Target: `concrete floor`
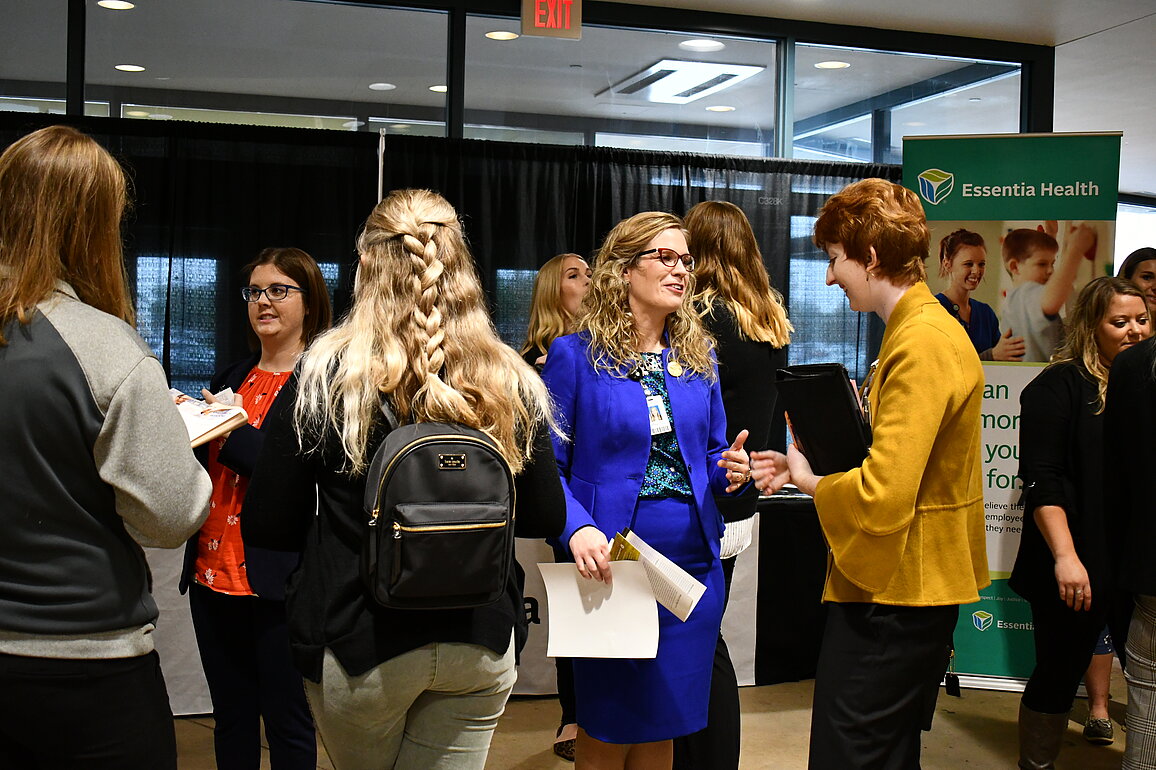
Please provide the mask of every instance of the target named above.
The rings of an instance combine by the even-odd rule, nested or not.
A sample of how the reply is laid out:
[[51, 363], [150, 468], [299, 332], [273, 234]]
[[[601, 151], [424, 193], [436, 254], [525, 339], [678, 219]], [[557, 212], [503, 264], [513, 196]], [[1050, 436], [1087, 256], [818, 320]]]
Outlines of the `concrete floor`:
[[[1014, 768], [1017, 754], [1016, 723], [1019, 694], [965, 689], [960, 699], [940, 693], [933, 732], [924, 734], [922, 765], [927, 770], [966, 768]], [[743, 714], [742, 770], [774, 770], [806, 767], [812, 681], [740, 689]], [[555, 757], [550, 750], [558, 719], [557, 704], [552, 698], [512, 698], [496, 731], [486, 770], [562, 770], [571, 765]], [[1119, 724], [1124, 718], [1125, 683], [1117, 665], [1113, 676], [1111, 714], [1116, 724], [1116, 743], [1106, 747], [1091, 746], [1080, 735], [1087, 708], [1083, 700], [1077, 700], [1058, 764], [1060, 770], [1106, 770], [1120, 767], [1124, 743]], [[213, 770], [211, 720], [208, 716], [176, 719], [180, 770]], [[333, 770], [323, 752], [318, 768]], [[268, 767], [267, 752], [262, 767]]]

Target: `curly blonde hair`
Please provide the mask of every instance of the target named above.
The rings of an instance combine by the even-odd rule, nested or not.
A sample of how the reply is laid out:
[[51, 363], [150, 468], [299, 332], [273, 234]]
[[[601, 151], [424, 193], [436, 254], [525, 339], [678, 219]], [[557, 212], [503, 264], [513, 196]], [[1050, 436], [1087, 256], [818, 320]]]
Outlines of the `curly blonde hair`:
[[[624, 279], [624, 272], [635, 264], [638, 256], [654, 238], [666, 230], [676, 228], [686, 234], [682, 220], [673, 214], [661, 212], [643, 212], [619, 222], [606, 237], [596, 256], [590, 285], [574, 327], [589, 336], [589, 356], [594, 369], [624, 377], [639, 364], [637, 328], [629, 306], [628, 285]], [[679, 309], [668, 317], [666, 327], [671, 360], [678, 361], [684, 368], [709, 379], [715, 378], [712, 352], [714, 343], [688, 299], [694, 295], [694, 275], [689, 273], [684, 282], [684, 300]]]
[[304, 450], [317, 449], [327, 428], [339, 434], [347, 461], [344, 470], [354, 476], [363, 473], [367, 464], [367, 441], [384, 392], [400, 420], [456, 422], [484, 431], [493, 438], [516, 473], [530, 457], [535, 423], [554, 426], [547, 390], [538, 375], [498, 337], [487, 311], [483, 290], [455, 210], [442, 196], [428, 190], [393, 191], [371, 212], [357, 243], [361, 258], [351, 311], [337, 326], [317, 338], [302, 359], [295, 423]]

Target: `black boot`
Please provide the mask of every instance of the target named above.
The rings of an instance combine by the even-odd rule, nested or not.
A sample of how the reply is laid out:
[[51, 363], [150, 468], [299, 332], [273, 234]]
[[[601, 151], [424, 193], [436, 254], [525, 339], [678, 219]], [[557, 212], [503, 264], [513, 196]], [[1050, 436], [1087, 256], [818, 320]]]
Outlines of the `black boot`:
[[1063, 737], [1067, 729], [1069, 713], [1047, 714], [1037, 712], [1020, 703], [1018, 726], [1020, 755], [1018, 767], [1024, 770], [1051, 770], [1055, 767], [1054, 762], [1059, 753]]

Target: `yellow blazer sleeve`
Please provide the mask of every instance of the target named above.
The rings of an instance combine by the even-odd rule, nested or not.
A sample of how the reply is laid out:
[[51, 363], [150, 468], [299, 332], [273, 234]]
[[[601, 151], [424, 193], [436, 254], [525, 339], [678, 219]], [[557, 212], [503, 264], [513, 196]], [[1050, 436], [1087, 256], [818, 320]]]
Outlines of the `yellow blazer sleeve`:
[[904, 330], [888, 345], [886, 339], [870, 398], [873, 417], [873, 442], [869, 455], [859, 468], [822, 478], [814, 496], [820, 522], [830, 547], [835, 567], [848, 581], [870, 593], [881, 593], [893, 579], [903, 556], [932, 451], [949, 410], [963, 398], [964, 370], [955, 346], [935, 327], [916, 323]]

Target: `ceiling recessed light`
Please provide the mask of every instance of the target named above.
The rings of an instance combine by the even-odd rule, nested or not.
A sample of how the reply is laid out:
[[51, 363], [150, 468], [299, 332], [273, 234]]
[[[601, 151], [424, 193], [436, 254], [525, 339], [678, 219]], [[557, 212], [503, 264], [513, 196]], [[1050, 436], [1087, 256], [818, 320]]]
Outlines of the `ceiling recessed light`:
[[134, 8], [135, 4], [126, 0], [98, 0], [97, 5], [104, 8], [114, 10], [129, 10]]
[[699, 52], [713, 52], [721, 50], [726, 47], [724, 43], [720, 41], [707, 39], [693, 39], [683, 41], [678, 44], [678, 47], [684, 50]]
[[972, 97], [968, 99], [968, 101], [973, 103], [977, 103], [982, 101], [982, 97]]
[[736, 108], [732, 106], [722, 105], [716, 105], [712, 106], [709, 106], [705, 108], [708, 111], [717, 112], [722, 113], [735, 111]]
[[843, 69], [851, 67], [850, 63], [836, 60], [817, 62], [813, 67], [821, 69]]
[[921, 121], [910, 121], [902, 123], [904, 126], [913, 127], [921, 127], [926, 126], [926, 123]]
[[485, 33], [485, 37], [493, 40], [502, 41], [508, 41], [516, 39], [521, 36], [515, 32], [497, 30], [499, 31], [492, 31]]
[[127, 110], [125, 113], [126, 116], [133, 117], [148, 117], [149, 115], [148, 111], [144, 110]]
[[434, 85], [430, 86], [428, 90], [438, 93], [444, 93], [448, 92], [448, 85]]
[[376, 91], [387, 91], [396, 89], [396, 85], [388, 82], [376, 82], [369, 84], [368, 89]]
[[141, 72], [145, 71], [145, 67], [133, 64], [119, 64], [114, 67], [117, 70], [125, 72]]

